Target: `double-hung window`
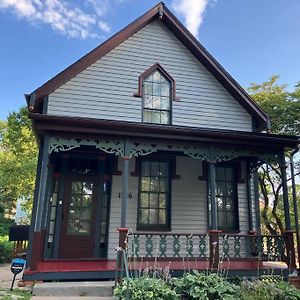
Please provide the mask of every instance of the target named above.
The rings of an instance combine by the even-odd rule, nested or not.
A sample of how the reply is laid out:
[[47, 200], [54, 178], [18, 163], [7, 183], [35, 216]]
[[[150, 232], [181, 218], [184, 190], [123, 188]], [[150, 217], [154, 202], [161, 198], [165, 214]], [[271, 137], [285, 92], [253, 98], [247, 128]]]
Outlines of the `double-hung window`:
[[170, 188], [171, 184], [170, 169], [170, 162], [167, 160], [156, 160], [144, 160], [140, 161], [139, 191], [138, 211], [137, 226], [138, 229], [169, 229], [170, 225], [170, 218], [169, 214], [170, 208]]
[[[216, 173], [215, 192], [216, 201], [217, 207], [217, 226], [219, 230], [232, 231], [239, 230], [238, 205], [237, 185], [236, 166], [228, 164], [217, 164], [215, 168]], [[211, 208], [209, 197], [209, 212]]]
[[231, 165], [216, 165], [216, 192], [217, 214], [217, 219], [218, 229], [225, 230], [239, 230], [238, 211], [237, 183], [235, 173], [235, 167]]

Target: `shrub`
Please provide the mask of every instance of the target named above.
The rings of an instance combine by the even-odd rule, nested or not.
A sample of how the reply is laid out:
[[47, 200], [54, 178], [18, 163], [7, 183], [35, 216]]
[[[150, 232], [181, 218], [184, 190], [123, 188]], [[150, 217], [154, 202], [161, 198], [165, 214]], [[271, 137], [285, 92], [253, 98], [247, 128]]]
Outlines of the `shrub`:
[[255, 281], [251, 282], [246, 280], [242, 282], [241, 287], [239, 299], [244, 300], [300, 300], [300, 291], [293, 286], [284, 281], [277, 283], [270, 283], [262, 281]]
[[8, 236], [0, 236], [0, 263], [10, 262], [12, 258], [13, 250], [13, 243], [8, 241]]
[[128, 299], [133, 300], [179, 300], [180, 298], [178, 294], [173, 290], [171, 288], [164, 280], [156, 278], [152, 278], [145, 276], [140, 278], [128, 279], [124, 279], [121, 285], [118, 285], [113, 294], [118, 297], [122, 300], [126, 300], [127, 289], [129, 289], [129, 295]]
[[226, 281], [225, 279], [215, 274], [206, 275], [195, 271], [192, 274], [188, 273], [180, 278], [174, 278], [172, 281], [174, 288], [177, 293], [187, 297], [187, 299], [225, 299], [227, 300], [232, 299], [236, 299], [239, 293], [239, 287]]

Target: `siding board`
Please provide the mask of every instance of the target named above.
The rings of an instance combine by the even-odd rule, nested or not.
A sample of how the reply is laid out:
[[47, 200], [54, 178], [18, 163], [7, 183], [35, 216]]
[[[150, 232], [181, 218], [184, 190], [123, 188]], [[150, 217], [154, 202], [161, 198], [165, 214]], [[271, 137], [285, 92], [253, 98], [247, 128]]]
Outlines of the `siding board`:
[[173, 77], [176, 81], [176, 92], [181, 101], [173, 103], [173, 114], [172, 119], [174, 125], [252, 131], [251, 117], [240, 105], [208, 71], [162, 23], [155, 21], [144, 28], [125, 41], [99, 60], [49, 95], [48, 114], [96, 118], [101, 119], [141, 122], [141, 100], [133, 97], [138, 87], [138, 75], [158, 61]]

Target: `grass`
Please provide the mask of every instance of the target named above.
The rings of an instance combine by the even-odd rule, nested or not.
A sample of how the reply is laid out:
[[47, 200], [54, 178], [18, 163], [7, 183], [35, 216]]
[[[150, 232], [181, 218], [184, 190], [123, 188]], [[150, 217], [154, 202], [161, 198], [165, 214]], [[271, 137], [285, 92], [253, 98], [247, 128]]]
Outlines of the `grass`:
[[18, 289], [17, 288], [12, 291], [9, 290], [11, 289], [6, 289], [0, 288], [0, 299], [3, 300], [29, 300], [31, 297], [31, 291], [27, 291]]

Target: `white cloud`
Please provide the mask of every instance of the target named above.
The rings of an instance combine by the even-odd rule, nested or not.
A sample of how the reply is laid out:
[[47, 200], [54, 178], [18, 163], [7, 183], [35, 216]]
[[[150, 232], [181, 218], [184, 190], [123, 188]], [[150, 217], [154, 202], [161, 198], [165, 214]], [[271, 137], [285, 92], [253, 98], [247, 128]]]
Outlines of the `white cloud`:
[[35, 24], [46, 24], [52, 28], [53, 30], [69, 37], [74, 37], [83, 39], [99, 37], [100, 32], [108, 33], [111, 29], [109, 25], [103, 18], [109, 11], [111, 8], [111, 2], [108, 0], [87, 0], [82, 7], [76, 6], [75, 1], [57, 0], [0, 0], [0, 10], [7, 10], [11, 11], [17, 16]]
[[210, 0], [173, 0], [172, 4], [171, 4], [175, 11], [177, 13], [183, 16], [187, 27], [192, 34], [197, 37], [198, 36], [200, 27], [202, 23], [205, 10], [209, 1]]
[[99, 28], [104, 32], [109, 33], [111, 30], [110, 25], [109, 27], [108, 23], [101, 21], [99, 21], [98, 24]]

